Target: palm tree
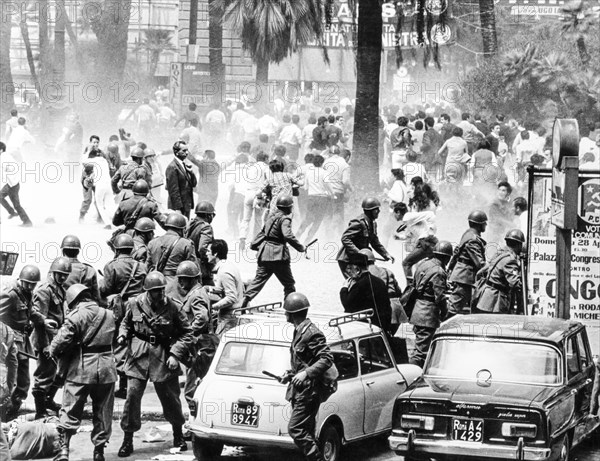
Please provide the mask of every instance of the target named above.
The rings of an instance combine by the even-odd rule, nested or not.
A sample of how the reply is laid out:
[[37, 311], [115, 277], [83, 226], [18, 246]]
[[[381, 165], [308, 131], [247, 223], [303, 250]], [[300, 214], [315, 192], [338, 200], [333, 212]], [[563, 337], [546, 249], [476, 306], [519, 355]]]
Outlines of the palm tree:
[[[322, 36], [324, 25], [330, 20], [328, 15], [334, 0], [214, 0], [213, 5], [216, 14], [222, 14], [224, 21], [228, 22], [233, 30], [239, 30], [243, 50], [249, 53], [256, 65], [256, 84], [262, 87], [267, 84], [269, 63], [278, 63], [292, 53], [297, 51], [299, 46], [315, 42], [322, 46]], [[326, 51], [323, 46], [324, 58], [328, 63]]]
[[[383, 24], [381, 3], [377, 0], [358, 0], [358, 20], [356, 66], [357, 78], [356, 89], [356, 104], [354, 124], [354, 150], [352, 164], [352, 176], [354, 184], [360, 184], [364, 189], [363, 193], [372, 193], [379, 189], [379, 155], [378, 151], [379, 137], [379, 98], [382, 43], [382, 30]], [[351, 8], [355, 11], [354, 6], [351, 1]]]
[[149, 73], [150, 77], [154, 77], [158, 64], [161, 53], [165, 51], [175, 51], [176, 49], [172, 42], [173, 35], [172, 31], [157, 29], [144, 30], [144, 39], [138, 44], [138, 48], [149, 53], [150, 55], [150, 61]]
[[216, 88], [215, 101], [222, 101], [222, 93], [225, 82], [225, 71], [223, 63], [222, 54], [223, 22], [222, 14], [217, 14], [213, 5], [216, 0], [208, 0], [209, 12], [209, 65], [211, 81], [216, 84]]
[[575, 0], [561, 8], [562, 12], [561, 20], [564, 21], [562, 28], [563, 33], [569, 38], [575, 39], [581, 63], [586, 66], [591, 59], [586, 46], [585, 39], [585, 35], [593, 29], [597, 34], [597, 17], [592, 11], [592, 9], [581, 0]]
[[481, 27], [481, 31], [483, 42], [483, 47], [484, 57], [489, 58], [495, 55], [498, 49], [497, 43], [496, 26], [494, 6], [494, 0], [479, 0], [479, 4]]

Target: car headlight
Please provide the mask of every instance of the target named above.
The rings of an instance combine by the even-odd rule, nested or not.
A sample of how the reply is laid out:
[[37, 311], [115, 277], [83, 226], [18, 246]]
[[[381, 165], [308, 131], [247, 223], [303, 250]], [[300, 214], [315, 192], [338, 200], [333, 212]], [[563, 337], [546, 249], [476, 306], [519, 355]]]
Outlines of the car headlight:
[[401, 418], [401, 425], [400, 423], [402, 429], [418, 429], [430, 431], [434, 429], [434, 425], [435, 421], [434, 417], [430, 416], [414, 415], [402, 415]]
[[502, 424], [501, 428], [501, 432], [503, 437], [516, 437], [535, 438], [537, 434], [537, 425], [533, 424], [515, 423], [511, 423], [507, 422]]

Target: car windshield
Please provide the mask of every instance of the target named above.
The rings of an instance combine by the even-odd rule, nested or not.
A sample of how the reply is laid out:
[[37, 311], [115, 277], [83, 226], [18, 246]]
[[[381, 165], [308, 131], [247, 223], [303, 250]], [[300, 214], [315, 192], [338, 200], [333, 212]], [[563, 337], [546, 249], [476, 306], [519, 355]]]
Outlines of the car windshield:
[[442, 338], [434, 342], [424, 375], [432, 377], [439, 377], [490, 382], [507, 382], [527, 384], [562, 384], [561, 376], [560, 357], [557, 351], [551, 347], [540, 344], [528, 344], [504, 341], [499, 341], [447, 338]]
[[265, 378], [270, 379], [261, 372], [267, 371], [279, 376], [282, 376], [286, 370], [290, 368], [290, 356], [289, 347], [280, 345], [256, 343], [234, 342], [229, 342], [225, 346], [217, 364], [216, 373], [223, 374]]

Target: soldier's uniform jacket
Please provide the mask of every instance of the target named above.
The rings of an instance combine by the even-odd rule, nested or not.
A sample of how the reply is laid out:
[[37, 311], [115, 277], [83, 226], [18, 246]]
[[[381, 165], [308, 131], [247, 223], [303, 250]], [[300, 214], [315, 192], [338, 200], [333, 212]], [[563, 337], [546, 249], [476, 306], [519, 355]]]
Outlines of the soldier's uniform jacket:
[[180, 361], [185, 360], [193, 341], [192, 331], [186, 315], [183, 311], [179, 302], [170, 297], [166, 296], [163, 306], [152, 307], [147, 293], [142, 293], [128, 301], [126, 314], [120, 326], [119, 335], [128, 338], [129, 343], [127, 359], [122, 370], [128, 376], [155, 382], [164, 382], [181, 373], [181, 370], [170, 371], [166, 364], [170, 354]]
[[460, 243], [457, 247], [447, 270], [451, 273], [449, 281], [453, 283], [459, 283], [467, 285], [474, 285], [477, 272], [485, 265], [485, 251], [486, 241], [472, 229], [470, 228], [462, 236]]
[[168, 284], [166, 291], [166, 295], [175, 299], [182, 304], [182, 309], [186, 316], [191, 327], [194, 338], [196, 339], [201, 335], [212, 331], [209, 324], [211, 320], [211, 303], [208, 294], [205, 289], [201, 284], [196, 284], [187, 294], [183, 293], [181, 288], [177, 282], [176, 278]]
[[[63, 287], [55, 282], [52, 276], [49, 276], [48, 280], [37, 286], [33, 294], [32, 303], [32, 309], [45, 319], [54, 320], [59, 327], [63, 325], [65, 312], [65, 292]], [[52, 342], [54, 334], [47, 330], [43, 324], [41, 327], [36, 327], [33, 332], [32, 339], [34, 350], [41, 351]]]
[[152, 219], [159, 223], [162, 227], [164, 223], [165, 219], [159, 211], [157, 202], [142, 195], [133, 195], [124, 198], [120, 203], [113, 217], [113, 225], [118, 226], [124, 225], [126, 229], [132, 229], [134, 226], [137, 220], [144, 217]]
[[259, 247], [257, 255], [258, 261], [262, 262], [285, 261], [290, 261], [290, 254], [287, 245], [288, 243], [298, 251], [303, 251], [303, 246], [297, 239], [292, 232], [291, 221], [292, 217], [290, 213], [287, 215], [278, 209], [274, 213], [270, 214], [266, 221], [264, 226], [254, 240], [261, 239], [264, 235], [264, 240]]
[[348, 286], [343, 286], [340, 291], [340, 300], [346, 313], [352, 313], [367, 309], [373, 309], [376, 313], [372, 319], [372, 323], [378, 326], [387, 332], [390, 330], [392, 313], [388, 288], [383, 280], [373, 275], [368, 271], [364, 271], [357, 279], [350, 278]]
[[1, 345], [0, 350], [0, 405], [3, 405], [5, 401], [9, 399], [16, 385], [18, 362], [17, 354], [18, 350], [15, 340], [15, 336], [13, 330], [5, 324], [0, 321], [0, 341]]
[[131, 255], [135, 260], [139, 261], [148, 265], [148, 261], [149, 257], [148, 248], [142, 237], [138, 235], [133, 237], [134, 247], [133, 251], [132, 251]]
[[0, 322], [2, 322], [12, 329], [14, 333], [14, 340], [17, 345], [18, 350], [31, 354], [33, 353], [29, 337], [32, 325], [36, 327], [42, 327], [44, 323], [43, 317], [38, 313], [32, 311], [32, 301], [30, 297], [26, 295], [16, 281], [3, 289], [0, 295]]
[[50, 345], [50, 352], [53, 357], [59, 357], [62, 366], [66, 368], [66, 381], [83, 384], [108, 384], [116, 382], [117, 374], [115, 360], [112, 348], [112, 343], [115, 332], [115, 321], [112, 311], [99, 307], [97, 303], [92, 301], [85, 301], [77, 304], [66, 316], [65, 321]]
[[66, 293], [67, 289], [75, 284], [82, 284], [89, 288], [93, 299], [99, 303], [101, 300], [96, 270], [90, 265], [80, 261], [76, 258], [69, 258], [72, 265], [72, 269], [67, 279], [63, 284], [63, 287]]
[[393, 272], [385, 267], [378, 266], [374, 264], [370, 264], [368, 267], [369, 272], [373, 275], [383, 280], [387, 287], [389, 298], [395, 298], [400, 297], [402, 293], [401, 289]]
[[306, 371], [307, 375], [310, 380], [308, 385], [299, 389], [290, 382], [287, 389], [286, 396], [286, 400], [311, 400], [319, 395], [319, 382], [333, 363], [333, 357], [330, 350], [323, 333], [307, 318], [294, 329], [294, 336], [290, 347], [291, 359], [291, 373], [296, 374], [302, 371]]
[[189, 223], [185, 231], [184, 235], [194, 243], [196, 250], [198, 259], [203, 262], [206, 261], [206, 256], [207, 250], [211, 243], [213, 242], [214, 236], [212, 225], [199, 217], [197, 217]]
[[152, 187], [152, 172], [144, 164], [138, 165], [135, 161], [131, 160], [120, 167], [111, 179], [111, 186], [114, 193], [118, 194], [121, 189], [131, 189], [137, 180], [144, 179], [150, 188]]
[[388, 257], [388, 252], [380, 242], [377, 233], [377, 223], [362, 213], [361, 215], [350, 221], [348, 227], [344, 232], [341, 238], [342, 246], [337, 256], [337, 261], [349, 262], [349, 255], [358, 253], [362, 249], [367, 249], [371, 246], [374, 250], [384, 258]]
[[148, 247], [149, 258], [148, 263], [149, 268], [158, 270], [157, 266], [160, 262], [163, 255], [170, 248], [173, 243], [177, 240], [168, 258], [165, 266], [161, 272], [166, 276], [175, 276], [178, 265], [183, 261], [190, 261], [197, 263], [194, 246], [193, 242], [186, 238], [179, 236], [174, 230], [168, 230], [165, 234], [149, 242]]
[[417, 292], [418, 292], [414, 308], [410, 319], [410, 323], [416, 326], [432, 328], [438, 328], [441, 322], [447, 316], [447, 307], [445, 294], [448, 288], [447, 281], [447, 274], [438, 258], [428, 258], [417, 263], [414, 267], [414, 281]]
[[[136, 264], [136, 260], [129, 255], [120, 254], [106, 264], [104, 268], [104, 278], [100, 288], [101, 294], [105, 297], [111, 295], [120, 294], [127, 283], [132, 274], [133, 269]], [[145, 263], [137, 261], [138, 263], [132, 279], [123, 295], [123, 300], [125, 301], [143, 291], [143, 283], [148, 271]]]
[[483, 268], [477, 275], [478, 278], [483, 277], [488, 277], [482, 292], [478, 303], [476, 307], [480, 310], [493, 313], [513, 313], [513, 307], [520, 298], [519, 295], [522, 289], [521, 272], [521, 267], [519, 259], [516, 253], [511, 248], [506, 248], [497, 255], [496, 258]]

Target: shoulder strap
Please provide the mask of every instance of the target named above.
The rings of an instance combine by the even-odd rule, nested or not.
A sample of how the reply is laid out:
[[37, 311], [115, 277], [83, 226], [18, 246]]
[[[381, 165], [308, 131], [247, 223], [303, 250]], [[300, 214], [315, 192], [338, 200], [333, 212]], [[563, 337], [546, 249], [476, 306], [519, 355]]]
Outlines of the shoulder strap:
[[96, 336], [105, 320], [107, 313], [105, 309], [100, 308], [100, 311], [96, 317], [94, 323], [92, 324], [88, 334], [84, 339], [83, 337], [81, 346], [84, 347], [90, 344]]
[[488, 282], [492, 272], [499, 263], [499, 262], [505, 258], [506, 257], [511, 255], [508, 252], [504, 254], [497, 257], [488, 271], [488, 272], [485, 279], [486, 284]]
[[415, 288], [419, 294], [423, 294], [424, 289], [427, 285], [433, 278], [437, 272], [438, 271], [432, 270], [430, 275], [426, 278], [423, 278], [420, 284], [423, 287], [421, 288], [423, 289], [419, 290], [418, 286], [415, 285]]
[[157, 265], [156, 270], [160, 272], [162, 272], [166, 266], [167, 263], [173, 250], [176, 245], [181, 239], [182, 238], [178, 237], [163, 254], [160, 260]]
[[149, 200], [146, 198], [142, 198], [138, 203], [132, 214], [130, 216], [125, 224], [126, 228], [128, 229], [133, 227], [137, 221], [139, 216], [141, 213], [145, 205]]
[[133, 279], [136, 271], [139, 265], [139, 261], [136, 260], [133, 267], [128, 279], [125, 285], [121, 291], [119, 296], [123, 297], [123, 296], [129, 287], [131, 282]]

